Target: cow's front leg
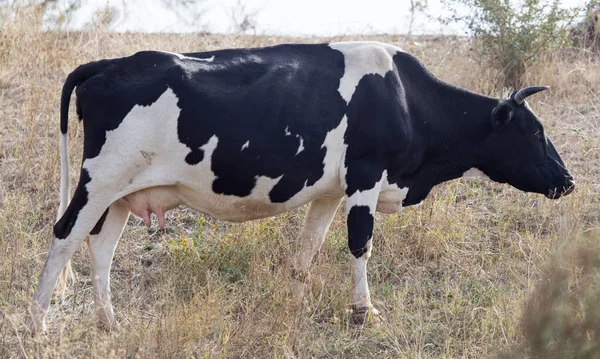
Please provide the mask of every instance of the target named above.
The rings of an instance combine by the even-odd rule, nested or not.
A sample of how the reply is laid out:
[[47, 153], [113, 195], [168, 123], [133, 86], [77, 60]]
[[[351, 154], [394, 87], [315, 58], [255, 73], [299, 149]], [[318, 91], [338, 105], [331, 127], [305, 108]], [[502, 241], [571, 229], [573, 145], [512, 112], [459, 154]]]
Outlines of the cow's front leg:
[[125, 225], [129, 216], [129, 209], [120, 201], [116, 201], [109, 207], [106, 219], [96, 231], [92, 231], [87, 241], [92, 270], [92, 281], [94, 297], [95, 310], [100, 324], [109, 329], [115, 329], [117, 324], [114, 315], [113, 307], [111, 302], [110, 281], [110, 271], [114, 252]]
[[[359, 323], [363, 323], [366, 318], [370, 315], [378, 315], [379, 313], [373, 306], [371, 302], [370, 293], [367, 280], [367, 263], [372, 251], [372, 239], [376, 207], [384, 173], [379, 172], [379, 176], [370, 181], [356, 181], [363, 185], [362, 188], [349, 185], [346, 191], [347, 195], [346, 207], [348, 234], [348, 243], [352, 258], [353, 273], [352, 280], [352, 308], [353, 312], [352, 319]], [[368, 175], [373, 176], [370, 172]]]

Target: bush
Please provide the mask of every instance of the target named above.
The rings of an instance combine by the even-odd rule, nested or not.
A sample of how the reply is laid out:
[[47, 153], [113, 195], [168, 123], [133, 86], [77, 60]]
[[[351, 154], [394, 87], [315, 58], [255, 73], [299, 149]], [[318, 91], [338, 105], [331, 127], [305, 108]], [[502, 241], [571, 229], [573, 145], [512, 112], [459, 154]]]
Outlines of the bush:
[[596, 52], [600, 52], [600, 0], [590, 0], [585, 8], [585, 15], [579, 23], [573, 28], [572, 35], [574, 42], [576, 46], [585, 48]]
[[539, 60], [543, 55], [565, 46], [569, 43], [569, 27], [578, 13], [575, 9], [567, 10], [559, 7], [559, 0], [526, 0], [517, 3], [510, 0], [442, 0], [443, 5], [449, 10], [449, 15], [440, 20], [446, 24], [453, 22], [464, 23], [469, 31], [480, 40], [478, 44], [481, 56], [493, 66], [502, 72], [499, 85], [517, 88], [522, 86], [522, 78], [528, 66]]

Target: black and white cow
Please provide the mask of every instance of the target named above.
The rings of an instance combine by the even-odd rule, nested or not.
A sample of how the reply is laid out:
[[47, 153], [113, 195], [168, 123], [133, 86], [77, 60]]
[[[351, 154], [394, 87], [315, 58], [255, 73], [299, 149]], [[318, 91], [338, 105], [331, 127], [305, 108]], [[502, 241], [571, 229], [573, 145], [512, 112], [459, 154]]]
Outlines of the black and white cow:
[[[505, 100], [479, 95], [438, 80], [413, 57], [394, 46], [376, 42], [349, 42], [311, 45], [284, 45], [254, 49], [237, 49], [185, 54], [149, 51], [122, 58], [97, 61], [79, 67], [66, 79], [61, 98], [61, 203], [53, 240], [31, 304], [32, 328], [44, 329], [44, 317], [56, 282], [75, 250], [88, 235], [96, 307], [99, 319], [110, 327], [115, 324], [109, 289], [109, 273], [115, 247], [131, 211], [150, 225], [150, 214], [155, 213], [162, 228], [167, 210], [183, 204], [219, 219], [236, 222], [272, 216], [311, 203], [300, 236], [300, 249], [293, 268], [298, 277], [307, 272], [312, 258], [320, 248], [341, 200], [345, 197], [349, 247], [353, 264], [353, 307], [359, 312], [373, 310], [367, 283], [367, 261], [371, 253], [374, 212], [392, 213], [422, 201], [436, 184], [474, 172], [525, 191], [541, 193], [552, 199], [569, 193], [575, 184], [539, 121], [523, 99], [545, 87], [525, 88]], [[70, 95], [76, 86], [77, 112], [84, 125], [84, 152], [79, 183], [68, 206], [67, 120]]]

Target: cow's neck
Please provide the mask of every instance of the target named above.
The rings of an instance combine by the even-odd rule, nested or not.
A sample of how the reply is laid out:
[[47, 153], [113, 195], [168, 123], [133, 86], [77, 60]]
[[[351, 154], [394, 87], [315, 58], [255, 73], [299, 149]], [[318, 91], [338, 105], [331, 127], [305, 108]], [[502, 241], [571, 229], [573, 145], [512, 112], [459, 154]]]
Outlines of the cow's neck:
[[492, 131], [491, 114], [494, 107], [498, 105], [499, 100], [470, 92], [445, 83], [437, 79], [424, 70], [417, 78], [414, 73], [405, 77], [401, 74], [402, 81], [407, 93], [406, 104], [409, 112], [409, 116], [416, 140], [413, 145], [414, 149], [413, 153], [418, 153], [418, 163], [414, 163], [413, 172], [396, 175], [401, 185], [410, 187], [408, 196], [405, 200], [405, 205], [415, 204], [423, 200], [435, 185], [461, 176], [472, 167], [477, 167], [480, 147], [485, 137]]

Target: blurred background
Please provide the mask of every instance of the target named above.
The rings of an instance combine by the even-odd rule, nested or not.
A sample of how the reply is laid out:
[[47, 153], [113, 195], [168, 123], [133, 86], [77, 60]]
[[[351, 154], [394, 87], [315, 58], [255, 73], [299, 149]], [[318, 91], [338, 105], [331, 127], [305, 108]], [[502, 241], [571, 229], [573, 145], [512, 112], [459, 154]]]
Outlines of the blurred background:
[[[266, 35], [309, 36], [324, 36], [384, 34], [467, 34], [469, 29], [463, 23], [442, 23], [437, 19], [447, 17], [454, 9], [467, 14], [472, 10], [468, 2], [441, 0], [373, 0], [369, 1], [319, 0], [281, 0], [277, 1], [257, 0], [119, 0], [47, 0], [41, 2], [50, 8], [49, 18], [61, 16], [66, 26], [71, 29], [82, 29], [91, 24], [90, 19], [104, 19], [104, 25], [115, 31], [150, 32], [185, 32], [242, 33]], [[566, 9], [585, 5], [588, 0], [557, 0], [559, 7]]]

